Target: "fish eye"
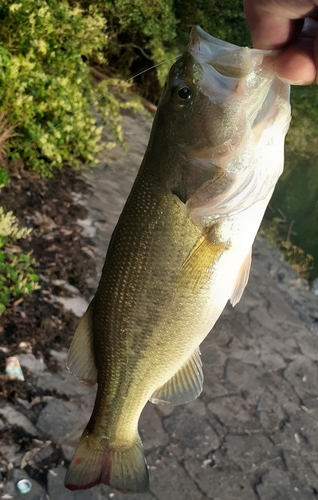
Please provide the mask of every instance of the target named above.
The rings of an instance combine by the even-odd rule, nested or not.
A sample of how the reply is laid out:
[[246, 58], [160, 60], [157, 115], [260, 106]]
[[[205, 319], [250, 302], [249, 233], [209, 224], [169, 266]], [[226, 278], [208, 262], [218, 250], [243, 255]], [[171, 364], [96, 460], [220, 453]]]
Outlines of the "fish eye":
[[173, 92], [173, 96], [175, 100], [178, 104], [185, 104], [190, 102], [192, 98], [193, 94], [193, 92], [191, 88], [188, 84], [184, 83], [181, 83], [174, 88]]
[[181, 87], [178, 92], [178, 97], [182, 100], [188, 100], [190, 99], [192, 94], [190, 88], [186, 86], [182, 87]]

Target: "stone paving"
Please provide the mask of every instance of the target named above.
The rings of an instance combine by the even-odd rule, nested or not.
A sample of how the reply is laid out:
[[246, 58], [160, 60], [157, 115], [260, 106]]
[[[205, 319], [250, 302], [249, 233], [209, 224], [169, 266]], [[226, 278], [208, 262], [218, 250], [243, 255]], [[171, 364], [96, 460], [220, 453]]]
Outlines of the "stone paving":
[[[14, 485], [18, 477], [27, 477], [21, 465], [24, 458], [12, 450], [13, 480], [6, 485], [2, 498], [26, 499], [77, 500], [123, 499], [128, 500], [281, 500], [313, 500], [318, 498], [318, 297], [306, 289], [296, 273], [283, 261], [280, 253], [258, 237], [254, 245], [252, 269], [249, 283], [241, 301], [235, 308], [228, 306], [201, 348], [205, 379], [203, 393], [195, 402], [176, 407], [147, 404], [140, 420], [140, 430], [150, 471], [150, 493], [124, 495], [105, 486], [99, 486], [87, 491], [71, 492], [64, 488], [65, 466], [70, 459], [79, 436], [89, 417], [94, 399], [95, 390], [84, 387], [67, 372], [52, 374], [42, 366], [34, 366], [33, 375], [37, 386], [54, 395], [46, 396], [46, 405], [35, 419], [31, 409], [23, 406], [13, 409], [10, 405], [0, 409], [0, 416], [7, 424], [20, 426], [27, 435], [36, 436], [46, 443], [33, 457], [35, 461], [50, 454], [57, 445], [62, 451], [65, 462], [47, 473], [47, 492], [33, 481], [33, 488], [28, 495], [18, 494]], [[92, 186], [92, 197], [80, 202], [89, 204], [89, 217], [84, 226], [96, 234], [99, 273], [110, 236], [140, 163], [150, 129], [150, 119], [143, 114], [136, 117], [125, 117], [125, 136], [131, 146], [128, 154], [119, 148], [112, 150], [98, 168], [86, 174], [86, 179]], [[66, 352], [53, 353], [61, 362], [66, 358]], [[22, 366], [29, 361], [26, 357], [20, 359]]]

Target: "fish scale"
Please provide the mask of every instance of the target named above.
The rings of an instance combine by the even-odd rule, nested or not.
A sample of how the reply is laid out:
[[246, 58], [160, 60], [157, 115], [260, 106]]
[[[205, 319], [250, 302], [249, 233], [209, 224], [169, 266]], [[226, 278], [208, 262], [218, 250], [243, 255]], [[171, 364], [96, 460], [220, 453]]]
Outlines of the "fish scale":
[[203, 374], [199, 346], [211, 329], [229, 300], [235, 305], [240, 299], [247, 282], [251, 260], [251, 247], [274, 186], [283, 169], [283, 145], [290, 118], [288, 99], [288, 86], [277, 79], [272, 70], [275, 54], [235, 46], [211, 37], [198, 27], [192, 31], [188, 48], [171, 69], [159, 104], [145, 156], [132, 189], [111, 239], [98, 289], [75, 334], [68, 356], [67, 365], [77, 378], [89, 385], [99, 384], [92, 416], [79, 442], [65, 479], [66, 486], [72, 490], [89, 488], [102, 482], [121, 491], [140, 492], [147, 491], [149, 483], [148, 472], [138, 432], [139, 417], [148, 399], [156, 404], [182, 404], [194, 399], [202, 392]]
[[[112, 436], [119, 434], [122, 440], [123, 429], [128, 429], [126, 421], [136, 423], [135, 412], [140, 413], [144, 405], [156, 388], [169, 378], [169, 374], [189, 356], [198, 343], [195, 339], [186, 351], [183, 346], [180, 350], [180, 340], [187, 341], [180, 323], [184, 324], [183, 301], [189, 305], [188, 296], [184, 294], [183, 287], [171, 288], [169, 297], [163, 297], [167, 293], [158, 280], [158, 272], [163, 273], [166, 281], [169, 270], [171, 286], [175, 281], [180, 263], [189, 255], [196, 237], [200, 236], [200, 232], [189, 219], [185, 217], [175, 199], [170, 199], [157, 189], [154, 194], [161, 202], [154, 205], [159, 207], [160, 214], [153, 214], [154, 210], [147, 212], [147, 218], [143, 218], [143, 223], [135, 227], [130, 223], [138, 219], [145, 205], [145, 197], [131, 196], [122, 215], [124, 221], [116, 235], [116, 243], [110, 245], [109, 254], [110, 269], [105, 266], [104, 273], [108, 276], [108, 280], [103, 281], [95, 297], [95, 307], [99, 311], [99, 303], [104, 304], [110, 302], [110, 297], [114, 296], [116, 307], [112, 310], [105, 309], [94, 324], [98, 338], [99, 331], [108, 333], [106, 344], [110, 362], [104, 364], [96, 357], [99, 375], [99, 384], [102, 388], [98, 397], [99, 405], [95, 412], [95, 418], [99, 420], [105, 409], [111, 402], [109, 396], [114, 394], [113, 383], [116, 388], [117, 404], [122, 410], [124, 421], [121, 420], [116, 407], [116, 401], [112, 403], [113, 413], [108, 419], [107, 426], [112, 428]], [[176, 253], [173, 243], [189, 233], [187, 226], [191, 226], [194, 237]], [[152, 370], [159, 364], [149, 356], [155, 349], [157, 357], [171, 363], [159, 373]], [[172, 323], [166, 315], [167, 305], [171, 300], [175, 305], [175, 312], [180, 319]], [[145, 230], [149, 226], [148, 219], [157, 219], [156, 228], [152, 227], [148, 236], [144, 236]], [[136, 401], [135, 408], [129, 410], [121, 404], [125, 396], [129, 406], [131, 400]], [[161, 293], [152, 295], [150, 291], [152, 282], [157, 282], [157, 288], [161, 289]], [[128, 227], [134, 236], [130, 241], [130, 251], [127, 251], [127, 231]], [[146, 377], [151, 385], [147, 387], [144, 395], [140, 384]], [[125, 296], [119, 297], [115, 290], [125, 289]], [[117, 320], [116, 328], [111, 328], [113, 313]], [[158, 265], [163, 259], [166, 255], [166, 269]], [[127, 372], [136, 374], [133, 381], [126, 377]], [[182, 224], [175, 224], [176, 216], [184, 219]], [[160, 235], [161, 245], [156, 242], [156, 229]], [[99, 351], [102, 361], [104, 345]], [[118, 359], [126, 359], [126, 363], [118, 363]], [[142, 289], [136, 298], [135, 289]], [[138, 323], [143, 317], [142, 330]], [[192, 309], [190, 305], [188, 314], [192, 316]], [[177, 349], [181, 351], [178, 360]], [[142, 236], [144, 244], [139, 244]], [[144, 355], [140, 356], [141, 348]], [[142, 267], [136, 266], [142, 262]], [[167, 200], [162, 202], [161, 197]]]

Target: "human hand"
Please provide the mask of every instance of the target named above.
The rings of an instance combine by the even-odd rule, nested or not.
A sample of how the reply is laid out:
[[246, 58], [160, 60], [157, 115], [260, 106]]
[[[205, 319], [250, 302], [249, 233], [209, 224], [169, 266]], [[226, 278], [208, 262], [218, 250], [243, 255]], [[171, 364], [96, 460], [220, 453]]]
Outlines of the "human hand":
[[245, 12], [250, 29], [254, 48], [265, 49], [283, 49], [282, 53], [275, 62], [275, 71], [281, 79], [295, 85], [306, 85], [314, 82], [318, 83], [317, 75], [318, 71], [318, 0], [243, 0]]

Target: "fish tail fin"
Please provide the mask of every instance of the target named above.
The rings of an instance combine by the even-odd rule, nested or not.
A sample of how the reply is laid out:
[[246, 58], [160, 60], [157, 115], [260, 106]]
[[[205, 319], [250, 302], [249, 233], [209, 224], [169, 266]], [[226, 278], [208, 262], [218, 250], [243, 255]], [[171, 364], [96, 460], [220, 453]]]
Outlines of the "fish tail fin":
[[65, 485], [69, 490], [87, 489], [101, 483], [105, 484], [122, 492], [146, 492], [149, 487], [149, 477], [147, 465], [145, 460], [141, 441], [138, 434], [129, 448], [113, 449], [107, 447], [103, 447], [103, 443], [99, 436], [95, 436], [91, 433], [85, 430], [76, 449], [65, 478]]

